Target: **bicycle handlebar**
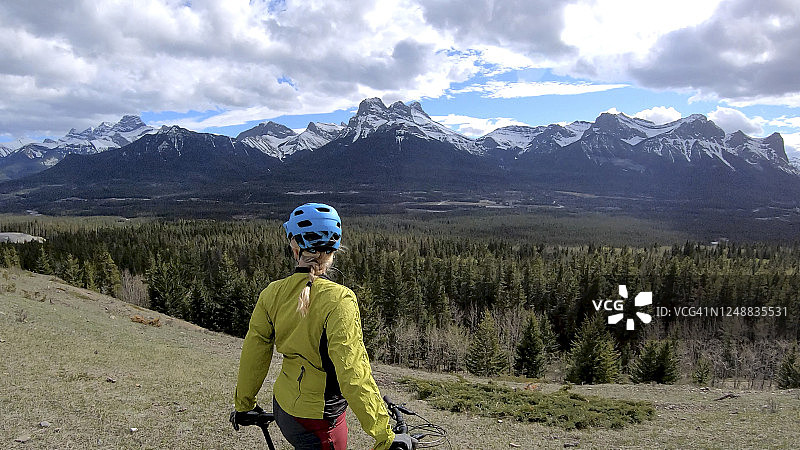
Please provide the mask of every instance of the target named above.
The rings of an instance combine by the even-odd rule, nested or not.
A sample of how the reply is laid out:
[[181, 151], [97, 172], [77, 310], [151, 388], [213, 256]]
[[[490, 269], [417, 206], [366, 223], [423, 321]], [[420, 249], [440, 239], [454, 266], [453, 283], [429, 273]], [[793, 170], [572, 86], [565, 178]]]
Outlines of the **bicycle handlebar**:
[[261, 412], [253, 411], [248, 412], [247, 416], [253, 423], [245, 423], [237, 424], [235, 421], [235, 417], [236, 411], [233, 411], [230, 416], [230, 422], [234, 424], [236, 429], [238, 430], [237, 426], [248, 426], [253, 425], [257, 426], [261, 429], [270, 450], [275, 450], [274, 444], [268, 430], [269, 425], [275, 420], [274, 413], [261, 410]]
[[[382, 397], [392, 418], [396, 423], [392, 430], [399, 434], [409, 434], [412, 438], [415, 448], [430, 448], [445, 444], [452, 449], [445, 429], [431, 422], [403, 405], [396, 404], [387, 396]], [[260, 411], [248, 411], [246, 423], [235, 423], [235, 411], [231, 413], [230, 420], [235, 425], [247, 426], [254, 425], [259, 427], [263, 433], [270, 450], [275, 450], [274, 445], [268, 430], [269, 425], [276, 420], [273, 412]], [[405, 420], [404, 414], [410, 416], [415, 416], [423, 421], [424, 423], [408, 425]]]
[[[394, 403], [387, 395], [382, 398], [386, 404], [390, 416], [396, 423], [392, 430], [396, 433], [408, 434], [411, 436], [415, 449], [423, 449], [435, 447], [446, 444], [452, 450], [452, 446], [447, 436], [446, 430], [442, 427], [431, 422], [410, 409], [402, 405]], [[410, 425], [405, 420], [404, 414], [408, 416], [414, 416], [423, 421], [420, 423], [414, 423]]]
[[393, 403], [389, 397], [385, 395], [383, 399], [391, 416], [396, 422], [396, 424], [393, 430], [395, 433], [404, 434], [408, 432], [408, 427], [404, 419], [403, 414], [404, 413], [411, 415], [415, 414], [406, 408], [405, 408], [400, 405]]

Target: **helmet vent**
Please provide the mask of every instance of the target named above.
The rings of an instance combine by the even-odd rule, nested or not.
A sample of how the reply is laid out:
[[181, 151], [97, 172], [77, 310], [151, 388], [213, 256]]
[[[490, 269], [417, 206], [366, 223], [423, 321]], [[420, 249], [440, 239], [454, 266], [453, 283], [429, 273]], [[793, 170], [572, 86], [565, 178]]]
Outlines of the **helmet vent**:
[[330, 210], [329, 208], [321, 207], [317, 207], [316, 209], [317, 211], [326, 213], [330, 212]]
[[294, 216], [301, 215], [305, 212], [302, 210], [298, 210], [294, 212]]
[[297, 223], [297, 226], [303, 228], [308, 227], [312, 225], [312, 222], [309, 220], [304, 220]]
[[312, 241], [312, 242], [321, 239], [323, 236], [321, 234], [314, 232], [306, 232], [308, 233], [304, 233], [305, 240]]

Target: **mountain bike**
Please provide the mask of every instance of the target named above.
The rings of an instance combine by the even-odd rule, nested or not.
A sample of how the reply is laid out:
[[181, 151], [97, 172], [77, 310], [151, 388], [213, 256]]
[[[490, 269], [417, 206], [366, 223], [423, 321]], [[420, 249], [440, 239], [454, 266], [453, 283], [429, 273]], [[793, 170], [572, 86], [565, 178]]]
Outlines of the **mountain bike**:
[[[390, 416], [396, 422], [392, 430], [396, 433], [406, 433], [410, 435], [414, 441], [414, 449], [420, 449], [437, 447], [446, 444], [449, 449], [453, 448], [449, 441], [446, 430], [442, 427], [431, 422], [427, 419], [421, 416], [404, 405], [393, 403], [388, 396], [384, 396], [383, 398]], [[422, 423], [414, 423], [410, 424], [406, 422], [404, 415], [414, 416], [420, 419]]]
[[[431, 422], [405, 406], [405, 405], [393, 403], [387, 395], [383, 397], [391, 419], [396, 422], [392, 430], [396, 433], [408, 433], [414, 441], [414, 449], [420, 449], [437, 447], [446, 443], [448, 448], [452, 450], [452, 446], [448, 439], [446, 430], [442, 427]], [[254, 412], [253, 423], [249, 424], [257, 426], [261, 429], [270, 450], [276, 450], [268, 429], [270, 424], [276, 420], [272, 412], [263, 411], [259, 413]], [[420, 419], [422, 423], [407, 423], [404, 415], [414, 416]], [[235, 412], [231, 412], [230, 420], [233, 424]]]

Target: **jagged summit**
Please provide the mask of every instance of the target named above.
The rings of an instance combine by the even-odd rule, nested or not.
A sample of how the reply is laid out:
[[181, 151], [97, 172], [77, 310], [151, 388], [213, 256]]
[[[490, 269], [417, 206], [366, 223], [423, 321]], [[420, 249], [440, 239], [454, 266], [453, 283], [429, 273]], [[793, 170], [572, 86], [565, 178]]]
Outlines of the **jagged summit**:
[[261, 123], [254, 127], [239, 134], [236, 139], [240, 140], [248, 137], [263, 136], [271, 136], [278, 139], [284, 139], [297, 134], [291, 129], [281, 124], [271, 121]]
[[139, 116], [135, 115], [124, 115], [120, 121], [112, 126], [112, 130], [115, 131], [124, 133], [134, 131], [141, 128], [146, 127], [146, 125]]
[[370, 98], [362, 101], [359, 106], [358, 111], [349, 121], [346, 128], [342, 133], [343, 137], [349, 139], [353, 142], [367, 137], [374, 133], [394, 129], [398, 136], [414, 136], [421, 139], [434, 140], [450, 143], [460, 150], [475, 155], [484, 153], [483, 149], [474, 141], [431, 119], [418, 102], [414, 102], [408, 105], [398, 101], [387, 108], [379, 98]]
[[337, 137], [344, 127], [334, 124], [315, 122], [310, 122], [305, 130], [299, 134], [284, 125], [269, 121], [241, 133], [235, 139], [247, 147], [256, 149], [267, 155], [281, 160], [299, 151], [308, 150], [312, 151], [326, 144]]

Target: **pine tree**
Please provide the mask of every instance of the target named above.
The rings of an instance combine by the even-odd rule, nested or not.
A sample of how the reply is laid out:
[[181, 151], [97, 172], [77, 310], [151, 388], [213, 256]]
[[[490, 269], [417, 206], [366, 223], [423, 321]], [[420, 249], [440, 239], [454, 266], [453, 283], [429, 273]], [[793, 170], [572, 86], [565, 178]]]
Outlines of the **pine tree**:
[[429, 306], [430, 310], [429, 314], [434, 319], [436, 327], [443, 328], [447, 326], [452, 322], [452, 316], [450, 308], [450, 300], [446, 294], [444, 288], [440, 285], [439, 285], [434, 296], [433, 301]]
[[[165, 260], [159, 255], [150, 258], [150, 266], [146, 273], [151, 308], [157, 311], [183, 318], [189, 315], [188, 308], [189, 289], [182, 284], [188, 281], [179, 267], [179, 263], [174, 260]], [[209, 327], [216, 330], [217, 328]]]
[[531, 313], [528, 318], [522, 338], [516, 349], [515, 362], [514, 367], [516, 372], [531, 378], [537, 378], [542, 376], [546, 367], [547, 361], [547, 356], [545, 352], [545, 346], [542, 337], [540, 324], [535, 314]]
[[379, 299], [387, 326], [392, 327], [400, 317], [404, 315], [408, 302], [407, 298], [409, 289], [403, 279], [402, 267], [400, 263], [399, 253], [395, 251], [386, 255], [383, 277], [379, 286]]
[[235, 261], [225, 252], [220, 260], [218, 272], [214, 284], [209, 311], [212, 317], [212, 329], [243, 337], [247, 331], [248, 319], [252, 310], [243, 311], [244, 299], [243, 279]]
[[674, 384], [680, 377], [678, 356], [677, 353], [677, 342], [666, 341], [662, 343], [658, 356], [658, 365], [659, 369], [658, 378], [654, 381], [664, 384]]
[[97, 269], [97, 275], [96, 280], [98, 288], [102, 294], [113, 295], [121, 288], [121, 276], [119, 270], [107, 249], [104, 249], [97, 252], [94, 257], [94, 264]]
[[[207, 308], [210, 302], [210, 293], [203, 281], [198, 278], [194, 278], [191, 283], [189, 291], [189, 313], [188, 317], [191, 322], [205, 328], [209, 328], [210, 321], [210, 317], [207, 311]], [[151, 298], [151, 308], [158, 310], [152, 304]]]
[[370, 359], [381, 359], [386, 351], [387, 339], [386, 329], [376, 300], [370, 288], [366, 287], [358, 291], [357, 295], [360, 312], [362, 331], [365, 345]]
[[546, 314], [543, 314], [539, 321], [540, 335], [544, 346], [543, 349], [548, 361], [548, 362], [554, 358], [558, 352], [559, 348], [557, 340], [557, 336], [553, 329], [552, 325]]
[[92, 290], [97, 290], [96, 277], [96, 271], [95, 267], [92, 262], [88, 260], [84, 260], [81, 269], [81, 283], [84, 288]]
[[60, 276], [63, 280], [69, 284], [74, 285], [80, 285], [81, 281], [81, 277], [79, 261], [75, 257], [68, 253], [61, 267], [61, 271]]
[[485, 310], [482, 319], [473, 335], [467, 356], [466, 361], [467, 368], [470, 373], [481, 376], [493, 376], [498, 374], [506, 369], [507, 359], [506, 353], [501, 350], [498, 340], [498, 336], [495, 322], [488, 310]]
[[12, 247], [8, 248], [4, 248], [2, 252], [2, 257], [0, 261], [3, 267], [9, 268], [14, 267], [20, 267], [20, 258], [18, 253], [16, 249]]
[[676, 344], [669, 341], [660, 342], [658, 341], [647, 341], [638, 359], [634, 362], [631, 374], [633, 383], [644, 383], [653, 382], [663, 384], [673, 384], [679, 379], [678, 361], [676, 350]]
[[795, 344], [790, 352], [788, 352], [781, 363], [778, 373], [778, 382], [779, 388], [784, 389], [800, 388], [800, 360], [798, 360], [797, 349], [797, 345]]
[[162, 259], [160, 253], [155, 257], [151, 255], [148, 269], [146, 274], [148, 289], [148, 295], [150, 299], [150, 307], [157, 312], [168, 313], [168, 300], [169, 282], [170, 276], [167, 272], [166, 264]]
[[597, 384], [614, 382], [619, 373], [619, 353], [615, 350], [613, 339], [606, 329], [606, 325], [601, 314], [594, 317], [585, 319], [573, 342], [570, 357], [571, 363], [566, 377], [567, 381], [578, 384]]
[[49, 254], [45, 251], [44, 246], [41, 246], [38, 256], [35, 263], [35, 272], [42, 274], [51, 275], [53, 274], [52, 264], [50, 258]]

